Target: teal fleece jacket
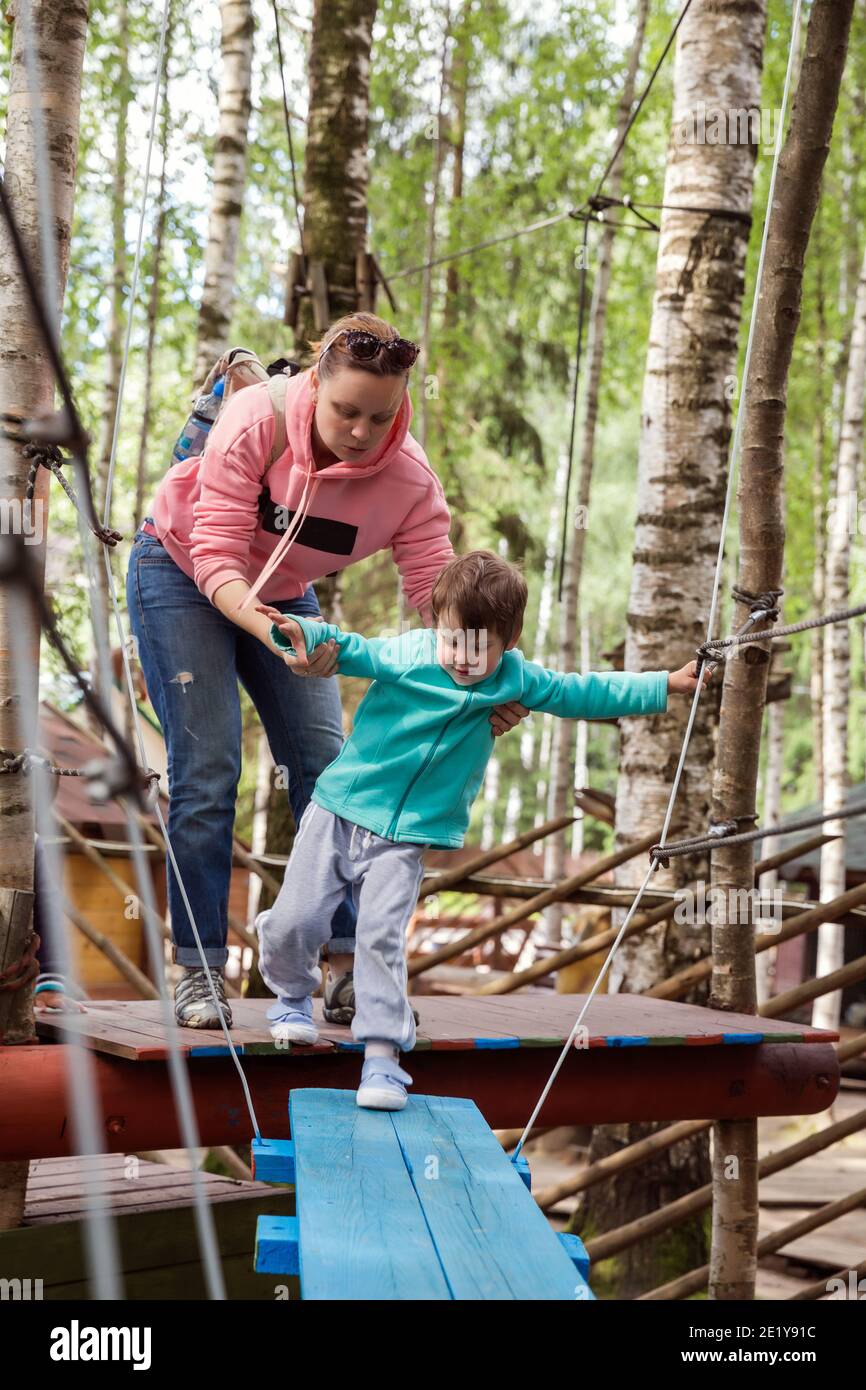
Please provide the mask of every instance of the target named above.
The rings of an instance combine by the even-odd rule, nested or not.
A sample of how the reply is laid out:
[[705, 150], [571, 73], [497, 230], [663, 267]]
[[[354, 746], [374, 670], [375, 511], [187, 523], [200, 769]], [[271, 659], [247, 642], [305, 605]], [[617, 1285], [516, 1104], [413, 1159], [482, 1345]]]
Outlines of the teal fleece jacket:
[[[303, 631], [308, 653], [331, 638], [337, 643], [339, 674], [373, 679], [356, 712], [353, 730], [336, 758], [319, 775], [311, 799], [333, 813], [389, 839], [448, 848], [462, 847], [472, 807], [495, 743], [488, 717], [493, 706], [517, 700], [530, 709], [568, 718], [590, 720], [659, 713], [667, 709], [668, 671], [572, 674], [552, 671], [526, 659], [517, 648], [505, 652], [492, 674], [470, 686], [459, 685], [436, 659], [436, 632], [431, 628], [409, 630], [393, 638], [373, 639], [293, 614]], [[270, 639], [282, 651], [295, 652], [290, 640], [272, 624]]]

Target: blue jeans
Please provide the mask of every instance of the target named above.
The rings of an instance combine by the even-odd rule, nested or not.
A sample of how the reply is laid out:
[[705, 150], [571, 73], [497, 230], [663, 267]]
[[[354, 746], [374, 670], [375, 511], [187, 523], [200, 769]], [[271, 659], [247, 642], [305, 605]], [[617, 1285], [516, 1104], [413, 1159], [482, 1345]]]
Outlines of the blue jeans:
[[[241, 713], [238, 680], [245, 687], [261, 719], [275, 764], [287, 769], [288, 795], [297, 826], [319, 774], [339, 753], [343, 742], [340, 696], [335, 678], [294, 677], [280, 656], [222, 614], [181, 570], [157, 538], [139, 530], [132, 544], [126, 584], [129, 618], [150, 697], [166, 741], [169, 790], [168, 833], [208, 964], [221, 967], [226, 962], [227, 916], [236, 797], [241, 768]], [[187, 967], [202, 964], [171, 862], [166, 867], [175, 961]], [[350, 888], [333, 914], [328, 949], [332, 954], [354, 951], [356, 909]], [[311, 584], [300, 598], [271, 603], [283, 612], [317, 616], [321, 610]]]

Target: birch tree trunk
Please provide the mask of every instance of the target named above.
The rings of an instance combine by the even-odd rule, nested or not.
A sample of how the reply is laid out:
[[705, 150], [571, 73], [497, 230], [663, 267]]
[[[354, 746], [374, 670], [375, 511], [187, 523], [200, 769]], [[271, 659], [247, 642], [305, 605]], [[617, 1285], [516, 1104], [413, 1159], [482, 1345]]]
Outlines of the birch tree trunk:
[[[57, 304], [55, 321], [59, 323], [68, 269], [78, 140], [81, 78], [88, 18], [87, 0], [31, 0], [30, 17], [41, 74], [37, 89], [46, 142], [56, 253]], [[11, 247], [4, 219], [0, 218], [0, 410], [26, 417], [54, 408], [54, 378]], [[42, 216], [36, 189], [34, 122], [24, 60], [23, 34], [14, 3], [6, 5], [6, 20], [13, 23], [4, 182], [26, 249], [42, 285], [46, 281], [38, 233]], [[30, 777], [19, 773], [0, 777], [0, 813], [3, 825], [2, 886], [33, 899], [34, 827]], [[16, 619], [5, 592], [0, 591], [0, 747], [18, 752], [23, 745], [17, 716], [18, 682], [11, 666], [9, 622]], [[34, 1042], [32, 988], [0, 994], [0, 1041], [7, 1044]], [[19, 1225], [23, 1210], [28, 1163], [0, 1164], [0, 1229]], [[22, 504], [29, 465], [20, 448], [0, 436], [0, 486], [3, 498]], [[38, 470], [32, 515], [41, 523], [40, 541], [29, 548], [42, 580], [45, 567], [49, 472]], [[12, 931], [10, 921], [0, 914], [0, 967], [18, 960], [33, 935], [31, 920]], [[22, 698], [33, 706], [38, 700], [40, 646], [37, 637], [29, 653], [26, 671], [16, 673], [23, 684]]]
[[[113, 134], [113, 169], [111, 195], [112, 263], [106, 336], [105, 375], [98, 441], [95, 448], [96, 484], [94, 491], [97, 515], [103, 519], [122, 364], [125, 318], [124, 292], [127, 280], [127, 251], [125, 229], [127, 178], [127, 141], [128, 113], [131, 97], [129, 58], [129, 10], [125, 0], [117, 6], [117, 36], [116, 124]], [[105, 653], [111, 652], [113, 627], [108, 581], [104, 564], [98, 563], [95, 568], [94, 580], [101, 592], [101, 612], [108, 624], [102, 638]], [[91, 656], [91, 673], [97, 690], [110, 688], [113, 673], [100, 671], [100, 644], [96, 641]], [[87, 719], [97, 736], [102, 731], [89, 715]]]
[[[579, 598], [591, 486], [605, 338], [607, 306], [616, 232], [613, 226], [605, 225], [600, 240], [589, 324], [585, 402], [579, 452], [580, 463], [574, 520], [567, 546], [563, 582], [563, 601], [560, 617], [558, 669], [565, 672], [575, 670]], [[574, 721], [557, 719], [554, 726], [549, 815], [557, 818], [567, 813], [573, 802], [573, 775]], [[636, 82], [645, 36], [649, 0], [639, 0], [635, 30], [617, 114], [614, 148], [623, 137], [634, 103]], [[568, 831], [562, 829], [545, 840], [544, 876], [549, 882], [564, 878]], [[545, 909], [539, 935], [544, 944], [558, 945], [561, 939], [564, 905], [556, 902]], [[622, 190], [622, 154], [611, 168], [606, 190], [610, 197], [619, 197]]]
[[448, 53], [451, 34], [450, 4], [446, 13], [442, 50], [438, 103], [436, 115], [430, 199], [428, 205], [427, 229], [425, 253], [426, 268], [423, 275], [421, 332], [418, 376], [421, 384], [420, 417], [417, 438], [422, 447], [426, 449], [429, 417], [429, 406], [427, 383], [429, 369], [433, 292], [433, 270], [430, 264], [436, 255], [436, 226], [439, 201], [444, 140], [444, 112], [445, 96], [448, 83]]
[[[848, 606], [852, 519], [857, 534], [857, 478], [863, 446], [863, 399], [866, 386], [866, 256], [865, 252], [854, 303], [833, 510], [826, 540], [826, 577], [825, 600], [828, 612]], [[825, 812], [843, 809], [848, 788], [848, 730], [850, 687], [850, 640], [847, 622], [824, 628], [823, 760], [825, 777], [823, 807]], [[839, 836], [821, 849], [820, 900], [826, 902], [846, 891], [846, 819], [827, 822], [827, 833]], [[844, 964], [845, 927], [838, 923], [824, 923], [819, 927], [816, 974], [820, 977], [838, 969]], [[837, 1029], [840, 1021], [841, 991], [815, 999], [812, 1014], [813, 1027]]]
[[[811, 11], [804, 58], [787, 137], [780, 158], [766, 246], [764, 274], [743, 401], [742, 462], [738, 490], [740, 544], [738, 586], [756, 596], [779, 586], [783, 570], [785, 526], [782, 502], [783, 445], [787, 405], [787, 379], [801, 310], [803, 267], [831, 135], [846, 54], [853, 0], [816, 0]], [[710, 1299], [738, 1300], [754, 1298], [758, 1215], [757, 1170], [757, 1120], [721, 1121], [713, 1129], [713, 1229], [709, 1282]], [[757, 775], [770, 653], [765, 645], [749, 644], [724, 665], [724, 683], [712, 811], [715, 820], [754, 817]], [[712, 857], [712, 1007], [744, 1013], [756, 1012], [754, 936], [754, 844], [716, 850]], [[734, 630], [748, 617], [748, 604], [738, 600], [733, 619]], [[748, 902], [745, 924], [741, 907]]]
[[254, 18], [251, 0], [220, 0], [222, 69], [219, 86], [219, 114], [205, 260], [205, 277], [198, 322], [194, 380], [197, 386], [202, 382], [213, 363], [226, 349], [234, 296], [241, 216], [246, 182], [248, 128], [251, 109], [251, 85], [254, 43]]
[[[697, 111], [728, 113], [759, 108], [766, 0], [695, 0], [678, 31], [674, 77], [674, 115], [663, 194], [656, 282], [644, 384], [637, 487], [637, 513], [624, 666], [629, 671], [676, 669], [690, 659], [705, 636], [723, 508], [731, 422], [731, 387], [735, 372], [756, 146], [728, 127], [719, 143], [703, 142]], [[622, 720], [616, 811], [616, 848], [662, 826], [687, 719], [686, 706], [672, 703], [665, 715]], [[640, 1215], [709, 1180], [707, 1136], [697, 1136], [642, 1167], [639, 1175], [623, 1174], [613, 1189], [588, 1191], [577, 1229], [590, 1235]], [[706, 951], [706, 927], [670, 922], [623, 943], [609, 975], [609, 989], [641, 992]], [[610, 1268], [610, 1289], [626, 1298], [655, 1284], [661, 1260], [667, 1277], [706, 1262], [706, 1237], [701, 1220], [694, 1220], [616, 1257]], [[714, 748], [711, 701], [700, 702], [679, 790], [679, 808], [687, 811], [690, 833], [706, 829]], [[653, 1132], [654, 1126], [630, 1124], [596, 1129], [589, 1161]], [[653, 876], [654, 887], [674, 889], [695, 879], [707, 861], [677, 859]], [[636, 888], [645, 875], [645, 863], [634, 861], [615, 871], [616, 886]], [[670, 207], [724, 209], [724, 214], [688, 214]], [[614, 910], [614, 924], [621, 924], [624, 910]]]
[[[828, 406], [825, 389], [827, 327], [826, 321], [821, 211], [819, 206], [815, 230], [815, 254], [817, 311], [815, 448], [812, 476], [812, 511], [814, 546], [814, 561], [812, 577], [812, 606], [815, 613], [825, 612], [827, 501], [827, 431], [825, 415]], [[823, 802], [824, 791], [823, 737], [824, 661], [824, 632], [818, 627], [811, 632], [810, 695], [813, 736], [812, 742], [815, 777], [816, 800]]]
[[170, 111], [170, 67], [174, 29], [174, 5], [170, 3], [167, 17], [164, 54], [164, 77], [162, 86], [160, 147], [161, 161], [160, 181], [157, 195], [150, 291], [148, 299], [144, 389], [136, 478], [135, 500], [133, 517], [136, 528], [141, 523], [146, 494], [151, 490], [147, 470], [147, 453], [152, 411], [155, 354], [160, 306], [163, 253], [167, 215], [167, 165], [172, 125]]

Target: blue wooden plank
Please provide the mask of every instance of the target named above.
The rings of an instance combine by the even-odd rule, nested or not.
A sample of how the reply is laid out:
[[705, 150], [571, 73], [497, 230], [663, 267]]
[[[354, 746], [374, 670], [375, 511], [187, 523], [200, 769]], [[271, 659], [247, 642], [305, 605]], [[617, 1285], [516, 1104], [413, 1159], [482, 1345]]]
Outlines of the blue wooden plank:
[[304, 1088], [290, 1094], [291, 1131], [295, 1145], [297, 1214], [299, 1219], [301, 1289], [304, 1300], [449, 1300], [452, 1296], [401, 1151], [389, 1113], [358, 1108], [355, 1092]]
[[747, 1044], [761, 1043], [765, 1040], [763, 1033], [742, 1033], [738, 1034], [724, 1034], [722, 1040], [724, 1044], [732, 1044], [749, 1043]]
[[528, 1161], [522, 1153], [518, 1156], [510, 1158], [512, 1163], [518, 1173], [527, 1190], [531, 1192], [531, 1172]]
[[586, 1282], [589, 1277], [589, 1257], [583, 1242], [575, 1233], [559, 1232], [557, 1236], [561, 1244], [571, 1260], [576, 1270]]
[[610, 1035], [606, 1039], [606, 1046], [611, 1047], [640, 1046], [648, 1045], [650, 1041], [649, 1036], [633, 1035], [624, 1036]]
[[294, 1145], [291, 1140], [278, 1140], [263, 1138], [254, 1138], [251, 1144], [252, 1173], [255, 1180], [274, 1183], [295, 1184]]
[[257, 1218], [255, 1252], [255, 1272], [296, 1276], [299, 1272], [299, 1231], [297, 1217], [261, 1215]]
[[518, 1048], [520, 1045], [520, 1039], [515, 1037], [485, 1037], [472, 1039], [475, 1048], [480, 1049], [501, 1049]]
[[456, 1300], [572, 1300], [585, 1296], [573, 1264], [475, 1104], [466, 1099], [413, 1096], [403, 1111], [392, 1113], [391, 1118], [441, 1262]]

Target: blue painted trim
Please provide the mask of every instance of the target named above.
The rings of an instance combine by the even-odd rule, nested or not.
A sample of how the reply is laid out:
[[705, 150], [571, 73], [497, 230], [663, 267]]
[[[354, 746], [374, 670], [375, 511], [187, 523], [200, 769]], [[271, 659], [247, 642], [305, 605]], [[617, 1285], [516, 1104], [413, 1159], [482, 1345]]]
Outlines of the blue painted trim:
[[596, 1297], [588, 1284], [590, 1261], [583, 1242], [577, 1235], [560, 1231], [557, 1236], [560, 1243], [572, 1262], [579, 1281], [575, 1287], [575, 1299], [579, 1301], [596, 1301]]
[[258, 1181], [288, 1184], [295, 1184], [295, 1150], [293, 1141], [257, 1138], [252, 1141], [251, 1147], [252, 1165], [254, 1179]]
[[[219, 1046], [213, 1046], [194, 1046], [190, 1048], [189, 1056], [195, 1058], [195, 1057], [230, 1056], [232, 1051], [225, 1045]], [[243, 1045], [235, 1044], [235, 1050], [239, 1055], [243, 1053]]]
[[527, 1158], [522, 1155], [512, 1157], [511, 1162], [526, 1186], [527, 1190], [531, 1192], [531, 1174]]
[[482, 1049], [505, 1049], [518, 1048], [520, 1045], [520, 1039], [516, 1038], [477, 1038], [472, 1040], [475, 1048]]
[[299, 1229], [297, 1217], [260, 1215], [257, 1220], [255, 1250], [255, 1269], [256, 1273], [291, 1275], [299, 1275]]
[[608, 1036], [606, 1039], [606, 1045], [610, 1047], [643, 1046], [649, 1045], [650, 1040], [648, 1036], [632, 1035], [627, 1036]]
[[725, 1034], [722, 1038], [723, 1043], [728, 1044], [734, 1044], [747, 1043], [752, 1044], [764, 1042], [764, 1035], [761, 1033], [753, 1033], [751, 1034]]

